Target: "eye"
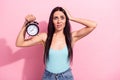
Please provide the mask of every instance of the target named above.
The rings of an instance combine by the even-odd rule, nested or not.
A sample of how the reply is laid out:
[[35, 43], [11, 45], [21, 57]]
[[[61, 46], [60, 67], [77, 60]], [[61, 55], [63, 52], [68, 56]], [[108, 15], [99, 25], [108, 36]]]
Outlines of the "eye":
[[63, 16], [61, 16], [62, 21], [64, 19], [66, 18]]
[[56, 16], [52, 19], [57, 20], [59, 18]]

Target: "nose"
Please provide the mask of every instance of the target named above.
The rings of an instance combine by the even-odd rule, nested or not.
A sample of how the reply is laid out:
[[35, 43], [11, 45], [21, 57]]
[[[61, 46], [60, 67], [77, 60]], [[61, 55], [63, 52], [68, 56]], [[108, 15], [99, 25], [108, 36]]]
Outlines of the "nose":
[[59, 19], [58, 18], [57, 23], [60, 23], [62, 21]]

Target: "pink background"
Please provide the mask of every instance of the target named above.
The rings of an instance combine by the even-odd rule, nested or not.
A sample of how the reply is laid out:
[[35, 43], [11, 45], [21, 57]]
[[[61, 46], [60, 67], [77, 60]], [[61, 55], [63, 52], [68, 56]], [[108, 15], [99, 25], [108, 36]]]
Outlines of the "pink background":
[[[52, 9], [57, 6], [63, 6], [67, 8], [74, 17], [77, 17], [89, 19], [96, 21], [98, 25], [96, 29], [91, 33], [90, 34], [79, 41], [78, 41], [74, 47], [74, 58], [72, 66], [72, 70], [75, 80], [120, 80], [120, 5], [120, 1], [118, 0], [0, 0], [0, 80], [41, 80], [42, 75], [44, 68], [42, 60], [43, 58], [43, 48], [41, 45], [37, 45], [32, 47], [20, 48], [16, 47], [15, 44], [16, 38], [21, 28], [24, 21], [24, 17], [28, 14], [32, 14], [36, 16], [40, 24], [40, 28], [41, 32], [47, 31], [46, 30], [49, 17], [49, 15]], [[72, 29], [72, 30], [76, 30], [82, 28], [83, 26], [79, 24], [72, 22], [71, 21]]]

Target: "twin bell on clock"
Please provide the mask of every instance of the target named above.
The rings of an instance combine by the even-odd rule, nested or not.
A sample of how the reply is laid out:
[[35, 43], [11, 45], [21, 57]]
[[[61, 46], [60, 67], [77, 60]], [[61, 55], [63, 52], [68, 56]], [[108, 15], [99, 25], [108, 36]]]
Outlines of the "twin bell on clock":
[[32, 22], [28, 22], [26, 25], [26, 31], [28, 35], [33, 36], [37, 35], [39, 32], [39, 26], [38, 25], [39, 23], [35, 21], [30, 21]]

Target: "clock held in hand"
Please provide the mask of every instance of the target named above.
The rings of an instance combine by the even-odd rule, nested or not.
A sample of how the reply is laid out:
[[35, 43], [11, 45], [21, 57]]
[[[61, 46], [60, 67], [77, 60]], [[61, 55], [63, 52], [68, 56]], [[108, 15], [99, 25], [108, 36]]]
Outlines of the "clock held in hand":
[[39, 23], [35, 21], [31, 22], [29, 22], [26, 24], [27, 28], [26, 26], [26, 31], [28, 35], [33, 36], [37, 35], [39, 32], [39, 26], [38, 25]]

